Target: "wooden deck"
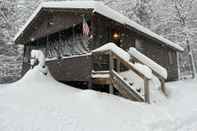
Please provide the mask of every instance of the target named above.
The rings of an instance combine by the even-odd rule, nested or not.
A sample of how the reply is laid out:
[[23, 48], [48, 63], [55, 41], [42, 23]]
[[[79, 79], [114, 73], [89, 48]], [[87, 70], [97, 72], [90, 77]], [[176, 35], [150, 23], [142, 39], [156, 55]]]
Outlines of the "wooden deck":
[[[131, 100], [150, 103], [150, 91], [149, 86], [150, 78], [143, 72], [137, 69], [134, 65], [134, 63], [121, 57], [121, 55], [120, 55], [115, 52], [108, 50], [109, 51], [105, 51], [104, 54], [108, 54], [109, 58], [109, 70], [97, 71], [94, 70], [93, 61], [93, 56], [101, 54], [102, 52], [94, 52], [94, 54], [80, 55], [81, 56], [70, 57], [58, 59], [49, 60], [47, 61], [47, 65], [50, 71], [50, 72], [55, 79], [62, 82], [84, 82], [88, 83], [88, 87], [89, 89], [93, 88], [93, 85], [107, 85], [108, 89], [111, 94], [113, 94], [115, 90], [114, 89], [119, 92], [120, 95], [126, 98]], [[122, 76], [121, 75], [121, 66], [119, 65], [124, 65], [124, 67], [133, 72], [139, 77], [143, 80], [144, 84], [143, 89], [144, 87], [143, 92], [139, 92], [132, 84], [136, 81], [129, 81]], [[29, 64], [24, 63], [23, 66], [23, 71], [26, 71], [30, 68]], [[162, 90], [165, 88], [165, 82], [163, 78], [159, 77], [157, 77], [161, 80]]]

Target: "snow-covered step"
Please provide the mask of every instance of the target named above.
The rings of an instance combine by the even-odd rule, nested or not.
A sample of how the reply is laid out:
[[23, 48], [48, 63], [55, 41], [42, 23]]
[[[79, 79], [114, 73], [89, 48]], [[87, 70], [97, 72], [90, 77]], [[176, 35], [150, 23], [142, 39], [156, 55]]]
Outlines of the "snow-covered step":
[[133, 83], [125, 79], [116, 72], [114, 70], [111, 75], [109, 71], [92, 71], [92, 76], [93, 82], [94, 84], [103, 85], [110, 85], [112, 84], [114, 88], [116, 88], [122, 96], [132, 100], [140, 101], [144, 101], [143, 96], [139, 93], [137, 92], [136, 88], [132, 86]]
[[92, 71], [92, 75], [91, 76], [94, 84], [101, 85], [110, 85], [111, 83], [110, 72], [108, 71]]
[[142, 95], [135, 90], [135, 87], [132, 86], [129, 81], [124, 80], [124, 78], [114, 71], [112, 69], [111, 75], [112, 73], [112, 83], [114, 87], [115, 88], [119, 91], [121, 95], [127, 98], [132, 100], [141, 101], [141, 102], [145, 100], [144, 99]]

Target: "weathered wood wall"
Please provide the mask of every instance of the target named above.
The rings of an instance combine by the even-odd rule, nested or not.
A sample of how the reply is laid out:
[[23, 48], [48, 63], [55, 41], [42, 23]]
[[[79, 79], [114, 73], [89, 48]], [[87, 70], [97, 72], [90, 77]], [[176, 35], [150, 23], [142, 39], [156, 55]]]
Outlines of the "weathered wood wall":
[[[95, 31], [95, 40], [94, 44], [93, 49], [97, 48], [108, 42], [112, 42], [113, 40], [111, 36], [112, 36], [112, 32], [115, 30], [119, 32], [122, 34], [120, 39], [122, 40], [121, 46], [124, 50], [128, 50], [131, 47], [136, 47], [136, 39], [140, 40], [141, 44], [141, 46], [140, 51], [162, 66], [167, 69], [168, 73], [168, 80], [177, 80], [178, 78], [178, 71], [177, 58], [176, 51], [157, 41], [151, 39], [134, 30], [135, 29], [128, 28], [125, 26], [115, 22], [109, 19], [104, 17], [97, 14], [96, 16]], [[102, 57], [95, 60], [98, 62], [105, 65], [105, 69], [107, 67], [106, 64], [109, 61], [105, 60], [102, 60]], [[168, 56], [171, 55], [171, 58]]]
[[65, 11], [59, 10], [54, 10], [48, 11], [42, 10], [37, 16], [33, 22], [27, 27], [26, 32], [23, 33], [23, 40], [20, 40], [20, 37], [16, 42], [16, 43], [20, 43], [20, 41], [22, 41], [26, 43], [32, 40], [32, 39], [36, 39], [47, 36], [47, 35], [52, 34], [59, 31], [63, 30], [78, 24], [82, 22], [83, 18], [82, 19], [82, 14], [90, 14], [88, 13], [90, 12], [86, 10], [86, 13], [84, 13], [84, 10], [81, 10], [81, 12], [73, 12], [72, 10], [68, 10], [65, 14]]
[[[95, 49], [109, 42], [116, 42], [112, 38], [112, 32], [116, 31], [121, 34], [119, 43], [121, 48], [127, 50], [131, 47], [136, 47], [136, 39], [140, 40], [141, 44], [141, 50], [140, 51], [168, 70], [168, 80], [174, 80], [178, 78], [178, 71], [176, 55], [176, 51], [160, 43], [145, 36], [141, 33], [124, 25], [122, 25], [96, 13], [93, 15], [89, 13], [91, 20], [91, 33], [93, 34], [93, 38], [89, 46], [90, 50]], [[32, 23], [32, 27], [34, 24], [38, 25], [25, 35], [27, 35], [26, 39], [34, 38], [36, 39], [41, 37], [45, 37], [50, 34], [60, 31], [69, 27], [73, 25], [73, 24], [77, 24], [82, 22], [82, 18], [81, 14], [75, 14], [67, 12], [61, 12], [50, 12], [44, 13], [45, 15], [40, 14], [41, 17], [37, 18], [37, 23]], [[89, 74], [89, 68], [86, 71], [86, 67], [82, 65], [81, 67], [77, 65], [78, 66], [66, 66], [64, 62], [70, 65], [74, 65], [71, 63], [81, 64], [81, 62], [85, 59], [81, 58], [77, 60], [80, 62], [73, 61], [70, 58], [70, 62], [60, 59], [56, 61], [58, 62], [51, 63], [52, 67], [57, 68], [61, 70], [61, 68], [68, 68], [66, 76], [71, 72], [71, 77], [69, 78], [67, 77], [60, 76], [60, 80], [66, 79], [70, 81], [70, 78], [75, 82], [76, 77], [79, 81], [81, 77], [80, 75], [72, 75], [73, 71], [76, 72], [78, 67], [80, 74], [84, 73], [84, 74], [83, 79], [90, 76], [84, 76]], [[109, 62], [106, 56], [102, 56], [98, 58], [93, 59], [98, 63], [93, 63], [99, 68], [103, 66], [106, 70], [108, 67], [107, 63]], [[88, 63], [82, 63], [87, 65], [90, 66], [88, 62], [92, 62], [90, 59], [85, 60]], [[170, 51], [172, 62], [170, 62], [169, 53]], [[59, 61], [63, 66], [57, 65]], [[38, 44], [43, 44], [42, 42]], [[72, 70], [71, 68], [76, 69]], [[48, 24], [51, 23], [51, 25]], [[85, 73], [87, 71], [88, 73]]]
[[[51, 74], [56, 80], [64, 82], [69, 81], [84, 81], [88, 82], [91, 80], [92, 64], [92, 59], [91, 55], [85, 55], [83, 56], [79, 56], [67, 58], [58, 59], [49, 61], [46, 62]], [[22, 76], [30, 69], [30, 64], [28, 63], [23, 63], [23, 67]]]
[[[143, 47], [142, 53], [143, 53], [154, 61], [162, 66], [167, 69], [168, 73], [168, 79], [166, 80], [177, 80], [178, 78], [178, 70], [177, 59], [176, 52], [172, 49], [168, 47], [161, 45], [153, 41], [147, 39], [141, 38], [142, 42], [142, 49]], [[171, 55], [171, 58], [168, 56]], [[173, 60], [170, 60], [171, 59]]]
[[83, 56], [73, 57], [64, 59], [64, 58], [51, 61], [48, 61], [47, 64], [52, 75], [56, 80], [61, 81], [90, 81], [91, 79], [92, 66], [92, 62], [91, 55], [85, 55]]

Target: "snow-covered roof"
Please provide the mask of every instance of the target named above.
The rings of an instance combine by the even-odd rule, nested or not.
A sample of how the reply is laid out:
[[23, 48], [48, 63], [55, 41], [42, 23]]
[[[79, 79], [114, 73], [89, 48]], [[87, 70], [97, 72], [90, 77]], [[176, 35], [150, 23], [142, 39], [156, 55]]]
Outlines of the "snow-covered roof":
[[182, 47], [175, 43], [155, 33], [144, 27], [129, 19], [129, 18], [118, 12], [109, 7], [102, 2], [96, 1], [50, 1], [48, 2], [42, 2], [38, 8], [37, 8], [33, 14], [26, 23], [20, 30], [16, 35], [14, 39], [16, 41], [17, 39], [23, 32], [36, 16], [40, 11], [43, 8], [68, 9], [92, 9], [94, 13], [95, 12], [113, 20], [125, 25], [129, 25], [128, 26], [133, 28], [140, 32], [142, 32], [149, 36], [158, 40], [170, 47], [171, 47], [179, 51], [183, 51], [184, 50]]

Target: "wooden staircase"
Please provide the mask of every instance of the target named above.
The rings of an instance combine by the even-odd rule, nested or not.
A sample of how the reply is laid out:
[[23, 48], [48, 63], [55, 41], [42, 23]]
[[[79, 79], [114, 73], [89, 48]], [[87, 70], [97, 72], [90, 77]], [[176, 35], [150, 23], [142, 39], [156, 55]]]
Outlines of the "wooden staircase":
[[113, 70], [111, 73], [112, 77], [111, 80], [112, 78], [112, 83], [113, 87], [117, 89], [120, 93], [123, 96], [129, 99], [142, 102], [146, 100], [135, 90], [134, 91], [134, 87], [131, 85], [130, 85], [128, 81], [124, 80], [125, 79], [118, 74], [118, 73]]
[[[95, 52], [93, 53], [97, 53], [93, 55], [98, 55], [102, 53], [108, 54], [109, 56], [109, 67], [110, 67], [109, 71], [92, 71], [92, 75], [93, 83], [103, 85], [109, 85], [109, 91], [112, 95], [114, 92], [114, 87], [120, 94], [120, 95], [126, 98], [135, 101], [151, 103], [150, 102], [149, 87], [149, 83], [150, 79], [147, 75], [135, 68], [134, 64], [131, 62], [123, 58], [118, 54], [110, 50], [107, 51], [103, 52]], [[120, 65], [123, 65], [134, 72], [140, 77], [144, 80], [144, 93], [142, 96], [135, 88], [131, 83], [123, 78], [120, 74]], [[116, 69], [115, 66], [115, 61], [116, 63]]]

